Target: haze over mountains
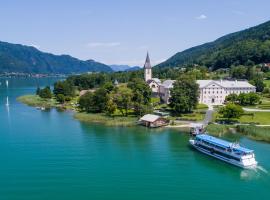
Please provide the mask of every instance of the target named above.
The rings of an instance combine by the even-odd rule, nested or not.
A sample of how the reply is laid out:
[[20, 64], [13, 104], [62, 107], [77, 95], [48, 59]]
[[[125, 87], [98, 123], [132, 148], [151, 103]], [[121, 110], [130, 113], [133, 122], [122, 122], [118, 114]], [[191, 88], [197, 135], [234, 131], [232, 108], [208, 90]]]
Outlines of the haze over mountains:
[[110, 67], [111, 67], [113, 71], [117, 72], [122, 71], [134, 71], [139, 70], [142, 68], [138, 66], [132, 66], [134, 67], [127, 65], [110, 65]]
[[181, 67], [185, 65], [191, 64], [195, 64], [204, 65], [214, 69], [231, 67], [229, 66], [234, 65], [244, 65], [249, 63], [254, 64], [258, 64], [266, 62], [270, 62], [270, 21], [264, 23], [254, 27], [245, 30], [230, 34], [224, 36], [212, 42], [197, 46], [178, 53], [173, 56], [161, 64], [157, 65], [159, 67]]
[[61, 74], [81, 73], [86, 72], [112, 72], [113, 70], [107, 65], [91, 60], [83, 61], [68, 55], [55, 55], [48, 53], [44, 53], [33, 47], [17, 44], [13, 44], [5, 42], [0, 42], [0, 73], [7, 72], [35, 73], [56, 74], [56, 73]]

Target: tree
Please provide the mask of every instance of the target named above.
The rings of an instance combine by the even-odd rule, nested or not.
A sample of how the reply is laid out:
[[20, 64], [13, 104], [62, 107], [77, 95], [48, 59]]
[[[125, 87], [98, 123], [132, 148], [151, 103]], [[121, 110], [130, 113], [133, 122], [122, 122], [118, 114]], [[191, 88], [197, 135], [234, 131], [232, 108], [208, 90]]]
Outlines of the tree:
[[249, 105], [254, 105], [258, 103], [259, 103], [260, 99], [260, 96], [257, 94], [253, 92], [249, 93], [247, 95], [248, 99], [247, 97]]
[[87, 93], [83, 95], [80, 97], [78, 102], [79, 106], [80, 109], [87, 112], [94, 112], [93, 107], [95, 106], [94, 103], [95, 105], [94, 98], [94, 94], [91, 92], [87, 92]]
[[243, 106], [248, 105], [249, 105], [249, 94], [243, 93], [242, 93], [238, 95], [238, 103]]
[[252, 84], [256, 87], [256, 92], [261, 92], [263, 91], [265, 86], [263, 78], [261, 75], [256, 75], [256, 77], [251, 81], [249, 82]]
[[190, 112], [195, 108], [198, 102], [199, 91], [199, 87], [194, 78], [184, 75], [181, 78], [174, 83], [174, 87], [170, 90], [171, 94], [170, 103], [169, 105], [173, 110], [175, 114], [179, 114], [183, 113]]
[[62, 104], [65, 103], [66, 99], [64, 95], [62, 94], [57, 94], [56, 96], [56, 100], [60, 103]]
[[106, 82], [102, 85], [102, 89], [103, 87], [107, 92], [108, 93], [109, 93], [115, 88], [113, 84], [111, 83], [113, 82]]
[[79, 98], [79, 107], [83, 110], [87, 112], [98, 113], [104, 112], [106, 108], [107, 103], [109, 99], [107, 92], [104, 88], [100, 88], [93, 92], [88, 92]]
[[117, 105], [116, 104], [113, 100], [114, 99], [110, 98], [107, 103], [106, 105], [106, 109], [105, 109], [107, 114], [110, 116], [112, 116], [116, 110], [117, 109]]
[[238, 95], [233, 93], [231, 95], [230, 93], [227, 97], [226, 95], [226, 102], [236, 103], [238, 100]]
[[136, 115], [141, 116], [150, 110], [151, 110], [150, 99], [151, 101], [151, 94], [152, 92], [148, 85], [141, 79], [136, 78], [129, 82], [127, 86], [127, 87], [131, 89], [132, 91], [132, 99], [134, 110]]
[[105, 111], [106, 106], [109, 99], [108, 93], [106, 89], [102, 88], [97, 89], [94, 93], [93, 97], [94, 99], [93, 98], [94, 104], [95, 104], [93, 108], [94, 112], [101, 112]]
[[224, 118], [231, 119], [235, 119], [240, 118], [240, 117], [244, 112], [241, 106], [231, 103], [227, 104], [224, 108], [223, 106], [219, 111], [219, 115], [220, 113], [223, 117]]
[[56, 95], [61, 94], [65, 96], [65, 97], [69, 96], [70, 97], [74, 97], [75, 95], [75, 90], [72, 84], [67, 81], [59, 81], [54, 84], [54, 88], [53, 93]]
[[36, 95], [39, 95], [40, 93], [40, 87], [37, 87], [36, 91]]
[[40, 97], [43, 98], [48, 99], [52, 98], [52, 94], [49, 86], [44, 87], [46, 88], [40, 89], [39, 94]]
[[113, 95], [113, 100], [117, 106], [118, 110], [119, 109], [123, 116], [127, 116], [128, 114], [128, 109], [131, 108], [132, 104], [131, 97], [132, 99], [132, 91], [131, 89], [126, 87], [127, 86], [119, 86], [116, 91], [114, 91], [112, 95]]
[[247, 68], [244, 66], [234, 66], [232, 67], [231, 68], [230, 73], [232, 78], [240, 79], [244, 79], [246, 78]]

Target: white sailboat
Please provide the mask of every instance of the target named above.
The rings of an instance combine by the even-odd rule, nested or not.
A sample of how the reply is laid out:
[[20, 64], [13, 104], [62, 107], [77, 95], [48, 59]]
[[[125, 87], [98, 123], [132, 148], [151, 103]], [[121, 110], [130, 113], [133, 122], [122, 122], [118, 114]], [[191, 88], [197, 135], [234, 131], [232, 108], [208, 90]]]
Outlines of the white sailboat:
[[6, 80], [6, 85], [8, 89], [9, 84], [8, 80]]

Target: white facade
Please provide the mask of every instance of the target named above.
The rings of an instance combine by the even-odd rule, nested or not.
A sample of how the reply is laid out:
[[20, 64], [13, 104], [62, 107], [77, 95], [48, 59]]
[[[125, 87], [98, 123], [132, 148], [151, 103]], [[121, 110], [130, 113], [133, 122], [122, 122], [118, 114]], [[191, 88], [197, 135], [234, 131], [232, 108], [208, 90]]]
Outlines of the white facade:
[[224, 80], [217, 80], [219, 81], [213, 80], [197, 80], [197, 82], [199, 86], [200, 93], [199, 97], [199, 101], [200, 103], [216, 105], [220, 105], [224, 103], [226, 98], [229, 94], [235, 94], [239, 95], [241, 93], [245, 93], [256, 92], [256, 87], [250, 84], [246, 81], [240, 81], [234, 80], [236, 81]]
[[159, 95], [163, 102], [165, 102], [167, 104], [169, 103], [169, 99], [171, 95], [170, 96], [170, 91], [173, 87], [173, 85], [175, 81], [176, 80], [166, 80], [161, 84], [160, 85]]
[[152, 79], [147, 81], [147, 83], [151, 89], [154, 94], [159, 94], [161, 82], [159, 79], [155, 78]]

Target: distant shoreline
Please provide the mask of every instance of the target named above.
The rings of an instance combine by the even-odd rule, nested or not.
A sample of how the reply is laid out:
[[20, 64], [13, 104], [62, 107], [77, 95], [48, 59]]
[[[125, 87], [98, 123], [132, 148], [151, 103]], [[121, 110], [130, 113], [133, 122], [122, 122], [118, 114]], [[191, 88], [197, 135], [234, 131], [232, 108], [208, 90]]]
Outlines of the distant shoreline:
[[61, 78], [69, 76], [66, 74], [41, 74], [37, 73], [39, 74], [33, 73], [20, 73], [13, 72], [9, 73], [0, 73], [0, 78], [41, 78], [59, 77]]

